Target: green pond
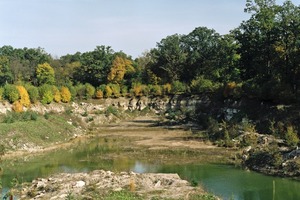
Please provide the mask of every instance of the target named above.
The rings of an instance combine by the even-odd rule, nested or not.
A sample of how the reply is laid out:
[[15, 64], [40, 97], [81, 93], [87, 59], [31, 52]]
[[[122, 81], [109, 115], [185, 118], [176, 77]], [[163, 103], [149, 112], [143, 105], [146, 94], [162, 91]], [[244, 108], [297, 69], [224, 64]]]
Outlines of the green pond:
[[135, 152], [134, 148], [123, 149], [111, 142], [106, 141], [100, 138], [95, 138], [68, 149], [60, 150], [46, 154], [32, 157], [28, 156], [8, 161], [1, 162], [4, 172], [2, 175], [3, 193], [7, 191], [13, 179], [17, 178], [19, 182], [27, 182], [39, 177], [46, 177], [52, 174], [63, 172], [67, 172], [71, 173], [78, 172], [88, 172], [92, 170], [101, 169], [113, 171], [132, 171], [142, 173], [148, 172], [171, 173], [178, 173], [180, 177], [194, 183], [197, 182], [207, 190], [219, 196], [224, 199], [245, 200], [283, 200], [293, 200], [300, 199], [300, 182], [289, 179], [271, 177], [252, 172], [246, 171], [230, 165], [223, 165], [202, 163], [184, 164], [168, 164], [163, 164], [153, 159], [146, 159], [143, 156], [140, 160], [138, 156], [127, 156], [126, 152]]

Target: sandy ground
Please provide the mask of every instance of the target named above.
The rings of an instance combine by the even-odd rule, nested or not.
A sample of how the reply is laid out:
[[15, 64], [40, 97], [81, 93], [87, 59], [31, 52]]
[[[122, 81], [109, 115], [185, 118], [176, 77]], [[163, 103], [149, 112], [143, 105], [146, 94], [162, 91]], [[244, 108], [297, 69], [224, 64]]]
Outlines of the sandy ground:
[[[208, 142], [206, 142], [199, 140], [191, 140], [189, 139], [192, 135], [191, 131], [188, 128], [180, 126], [159, 126], [155, 125], [159, 122], [159, 117], [147, 116], [142, 117], [138, 117], [133, 120], [128, 121], [124, 121], [117, 124], [113, 124], [106, 126], [98, 127], [95, 132], [102, 136], [114, 136], [131, 137], [136, 138], [135, 144], [142, 146], [149, 147], [149, 149], [162, 149], [178, 147], [179, 148], [202, 149], [212, 149], [217, 148]], [[135, 131], [138, 129], [140, 131]]]

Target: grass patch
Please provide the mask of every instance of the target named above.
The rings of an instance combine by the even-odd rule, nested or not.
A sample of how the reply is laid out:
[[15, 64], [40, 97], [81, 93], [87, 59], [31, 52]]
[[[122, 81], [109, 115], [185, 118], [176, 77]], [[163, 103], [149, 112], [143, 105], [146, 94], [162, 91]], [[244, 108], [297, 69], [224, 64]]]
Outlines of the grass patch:
[[145, 199], [140, 196], [134, 193], [124, 190], [121, 191], [116, 191], [110, 192], [107, 196], [102, 199], [105, 200], [115, 200], [119, 199], [126, 200], [141, 200]]
[[2, 145], [7, 149], [18, 149], [22, 148], [26, 144], [31, 144], [31, 146], [44, 146], [51, 143], [56, 142], [60, 142], [64, 141], [70, 137], [75, 127], [66, 122], [68, 121], [62, 115], [50, 113], [47, 114], [47, 117], [44, 117], [33, 112], [25, 112], [23, 113], [9, 113], [5, 116], [2, 116], [2, 123], [0, 123], [0, 137], [3, 138], [0, 142], [0, 145]]
[[14, 112], [9, 112], [4, 116], [2, 118], [2, 123], [13, 123], [17, 122], [36, 121], [38, 117], [38, 114], [34, 112], [30, 111], [25, 111], [27, 112], [20, 112], [22, 113]]

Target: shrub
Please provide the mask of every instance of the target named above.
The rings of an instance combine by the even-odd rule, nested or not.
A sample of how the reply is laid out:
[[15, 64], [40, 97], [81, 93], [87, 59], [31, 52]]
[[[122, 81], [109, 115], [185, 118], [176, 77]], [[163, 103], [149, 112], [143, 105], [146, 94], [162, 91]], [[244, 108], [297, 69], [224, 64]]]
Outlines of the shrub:
[[299, 144], [299, 139], [297, 133], [296, 131], [295, 133], [293, 126], [288, 126], [287, 129], [285, 136], [286, 141], [289, 146], [293, 146], [293, 147], [297, 146], [298, 142]]
[[103, 91], [98, 89], [95, 94], [95, 97], [98, 99], [100, 99], [104, 97]]
[[142, 85], [138, 83], [137, 84], [133, 84], [131, 91], [130, 91], [132, 95], [138, 97], [138, 96], [142, 96]]
[[141, 85], [142, 91], [141, 90], [142, 94], [140, 95], [143, 95], [148, 96], [150, 93], [150, 88], [146, 85]]
[[52, 88], [53, 100], [57, 103], [59, 103], [61, 100], [61, 96], [60, 92], [56, 86], [53, 86]]
[[112, 96], [113, 92], [109, 85], [106, 85], [105, 88], [105, 97], [110, 98]]
[[16, 86], [16, 87], [19, 92], [20, 100], [19, 100], [22, 105], [26, 107], [29, 107], [30, 105], [30, 100], [29, 95], [26, 89], [24, 88], [26, 87], [20, 86]]
[[85, 94], [85, 86], [81, 84], [79, 84], [75, 86], [76, 94], [76, 95], [80, 100], [84, 98]]
[[191, 84], [191, 88], [192, 92], [197, 93], [209, 92], [213, 92], [215, 89], [214, 85], [212, 81], [208, 79], [206, 79], [202, 76], [197, 77], [196, 79], [192, 80]]
[[5, 116], [2, 122], [5, 123], [13, 123], [19, 121], [36, 121], [38, 117], [38, 114], [34, 112], [30, 111], [25, 111], [27, 112], [21, 112], [23, 113], [17, 112], [8, 112]]
[[13, 108], [12, 106], [13, 111], [18, 112], [23, 112], [23, 106], [21, 102], [20, 103], [20, 99], [19, 101], [15, 101], [13, 104]]
[[4, 99], [3, 98], [4, 90], [4, 88], [0, 87], [0, 100]]
[[128, 92], [128, 87], [124, 85], [124, 86], [121, 87], [121, 95], [123, 96], [127, 96]]
[[162, 94], [162, 90], [161, 86], [157, 85], [153, 85], [155, 86], [149, 87], [151, 88], [150, 91], [151, 95], [157, 96], [161, 96]]
[[245, 135], [244, 135], [241, 142], [241, 147], [254, 146], [257, 144], [257, 139], [258, 139], [257, 135], [253, 134], [255, 133], [250, 133]]
[[4, 95], [5, 99], [9, 101], [10, 103], [14, 103], [15, 101], [19, 100], [19, 92], [16, 87], [15, 85], [10, 84], [6, 84], [4, 87]]
[[68, 87], [62, 86], [61, 89], [60, 93], [61, 95], [61, 100], [63, 103], [67, 103], [71, 101], [72, 96], [70, 90], [69, 91]]
[[174, 81], [171, 86], [171, 93], [174, 94], [178, 94], [185, 93], [186, 91], [186, 85], [183, 83], [179, 81]]
[[29, 86], [28, 88], [27, 86], [27, 89], [31, 103], [35, 103], [38, 102], [39, 96], [39, 91], [37, 87], [33, 86]]
[[50, 104], [53, 100], [54, 97], [53, 96], [52, 91], [48, 90], [50, 91], [46, 91], [42, 97], [41, 103], [42, 102], [44, 104]]
[[109, 84], [110, 87], [112, 91], [113, 96], [116, 97], [120, 97], [121, 96], [120, 93], [120, 86], [117, 84]]
[[231, 83], [227, 83], [224, 89], [223, 96], [224, 94], [224, 98], [225, 97], [231, 96], [233, 92], [237, 85], [235, 82], [229, 82]]
[[170, 83], [166, 83], [168, 84], [163, 85], [163, 93], [167, 95], [171, 93], [171, 91], [172, 87]]
[[86, 83], [85, 86], [85, 95], [86, 99], [89, 99], [94, 97], [95, 93], [95, 87], [88, 83]]
[[72, 85], [72, 83], [68, 83], [63, 87], [65, 87], [69, 90], [71, 98], [70, 101], [73, 99], [74, 100], [77, 94], [75, 86]]
[[116, 107], [112, 106], [108, 106], [105, 112], [106, 117], [107, 116], [111, 114], [116, 115], [114, 116], [118, 116], [119, 112]]
[[41, 100], [41, 103], [46, 104], [50, 104], [53, 100], [54, 96], [53, 95], [52, 86], [47, 84], [42, 85], [39, 89], [40, 96]]

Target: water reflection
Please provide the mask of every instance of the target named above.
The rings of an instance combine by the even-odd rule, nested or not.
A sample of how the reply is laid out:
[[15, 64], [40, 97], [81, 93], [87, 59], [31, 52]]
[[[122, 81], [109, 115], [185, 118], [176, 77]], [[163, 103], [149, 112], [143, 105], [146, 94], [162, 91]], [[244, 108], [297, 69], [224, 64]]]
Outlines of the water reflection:
[[[64, 172], [72, 173], [79, 172], [88, 172], [92, 170], [103, 169], [113, 171], [133, 171], [139, 173], [146, 173], [150, 172], [159, 173], [178, 173], [181, 178], [191, 181], [196, 181], [206, 189], [211, 192], [225, 199], [244, 200], [266, 200], [270, 199], [279, 200], [296, 200], [300, 199], [300, 182], [287, 179], [270, 177], [252, 172], [248, 172], [232, 166], [224, 165], [195, 164], [169, 165], [163, 165], [150, 163], [146, 161], [130, 157], [122, 156], [115, 157], [105, 156], [107, 152], [112, 151], [116, 152], [120, 150], [110, 145], [100, 145], [98, 140], [95, 144], [87, 145], [83, 145], [87, 148], [78, 148], [72, 151], [67, 150], [63, 151], [53, 152], [49, 155], [32, 158], [25, 160], [3, 163], [4, 173], [2, 177], [3, 181], [4, 191], [8, 188], [12, 179], [16, 177], [21, 181], [30, 181], [39, 177], [46, 177], [52, 174]], [[275, 198], [272, 197], [275, 192]]]

